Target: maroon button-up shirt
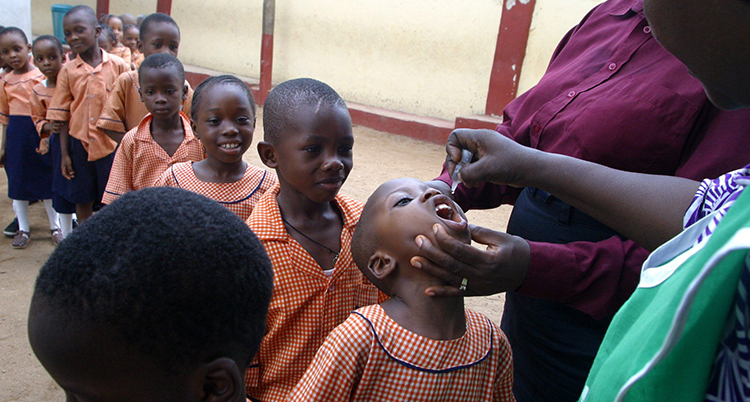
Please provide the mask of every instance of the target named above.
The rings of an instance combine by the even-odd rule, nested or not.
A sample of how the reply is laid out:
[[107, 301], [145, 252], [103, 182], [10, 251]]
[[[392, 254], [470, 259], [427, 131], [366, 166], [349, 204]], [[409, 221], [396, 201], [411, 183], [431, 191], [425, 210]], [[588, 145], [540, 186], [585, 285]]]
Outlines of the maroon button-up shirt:
[[[699, 180], [742, 167], [750, 161], [750, 110], [720, 111], [709, 103], [699, 82], [689, 74], [686, 67], [657, 43], [643, 14], [642, 0], [611, 0], [595, 8], [562, 39], [543, 78], [536, 86], [507, 105], [499, 132], [522, 144], [549, 152], [563, 154], [620, 169], [644, 173], [672, 175]], [[564, 303], [598, 319], [617, 310], [637, 286], [641, 266], [648, 253], [634, 243], [614, 237], [598, 243], [580, 242], [561, 244], [530, 242], [531, 256], [528, 274], [518, 293]], [[519, 190], [503, 186], [487, 184], [477, 188], [457, 187], [455, 199], [464, 209], [483, 209], [514, 203]], [[438, 179], [451, 184], [450, 176], [444, 170]]]

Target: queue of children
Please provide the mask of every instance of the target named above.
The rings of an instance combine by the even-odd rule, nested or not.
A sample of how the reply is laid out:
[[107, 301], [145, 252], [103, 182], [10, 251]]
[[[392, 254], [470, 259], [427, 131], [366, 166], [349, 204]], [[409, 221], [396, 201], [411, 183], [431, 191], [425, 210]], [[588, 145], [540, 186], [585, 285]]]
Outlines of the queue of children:
[[[270, 93], [264, 107], [264, 137], [257, 149], [268, 170], [245, 163], [242, 157], [251, 146], [256, 125], [256, 105], [248, 85], [229, 75], [207, 78], [192, 92], [177, 56], [180, 40], [179, 27], [169, 16], [155, 13], [142, 19], [137, 47], [145, 57], [134, 72], [128, 62], [109, 53], [121, 45], [122, 17], [98, 20], [90, 7], [76, 6], [66, 13], [62, 27], [75, 58], [64, 64], [59, 43], [40, 37], [37, 62], [48, 79], [35, 90], [45, 100], [34, 116], [40, 134], [53, 133], [46, 141], [34, 132], [34, 153], [50, 140], [48, 156], [58, 165], [50, 170], [50, 197], [66, 217], [63, 234], [71, 236], [53, 254], [39, 277], [30, 315], [30, 339], [37, 357], [69, 396], [88, 388], [90, 397], [106, 400], [117, 386], [144, 379], [124, 375], [125, 368], [140, 364], [154, 370], [149, 379], [155, 390], [170, 376], [164, 374], [197, 363], [220, 366], [233, 390], [211, 400], [281, 401], [290, 400], [453, 399], [462, 394], [474, 400], [513, 401], [511, 351], [501, 330], [487, 318], [464, 309], [462, 297], [441, 301], [419, 296], [435, 281], [408, 266], [407, 253], [395, 243], [373, 250], [369, 246], [386, 238], [413, 238], [414, 229], [428, 235], [434, 222], [456, 228], [455, 236], [467, 240], [467, 222], [457, 205], [417, 182], [405, 181], [407, 187], [421, 190], [395, 202], [394, 207], [406, 207], [412, 199], [421, 219], [388, 227], [381, 197], [393, 198], [390, 190], [378, 190], [367, 205], [338, 193], [353, 167], [354, 136], [347, 106], [333, 88], [315, 79], [295, 79], [280, 84]], [[215, 212], [200, 205], [208, 199], [232, 212], [254, 232], [265, 252], [249, 256], [257, 262], [269, 256], [273, 274], [273, 292], [263, 305], [228, 319], [265, 329], [265, 334], [248, 339], [232, 332], [213, 350], [179, 350], [172, 358], [164, 338], [156, 349], [144, 346], [150, 330], [168, 337], [170, 328], [181, 327], [176, 298], [187, 297], [185, 288], [173, 295], [149, 281], [179, 275], [182, 281], [202, 283], [202, 275], [191, 268], [182, 276], [183, 261], [200, 252], [190, 247], [197, 242], [204, 248], [236, 236], [235, 222], [211, 221]], [[92, 301], [109, 292], [144, 293], [138, 298], [169, 298], [169, 306], [150, 319], [145, 311], [113, 315], [116, 304], [95, 302], [80, 304], [62, 293], [87, 287]], [[352, 353], [332, 358], [353, 371], [327, 372], [329, 355], [322, 351], [338, 349], [336, 338], [353, 331], [358, 333]], [[74, 264], [81, 274], [131, 278], [110, 288], [62, 277], [60, 271], [67, 264]], [[140, 278], [140, 264], [114, 265], [112, 256], [125, 250], [132, 261], [147, 259], [153, 268], [165, 269], [163, 276]], [[92, 348], [105, 352], [91, 364], [107, 370], [72, 370], [69, 363]], [[72, 234], [66, 223], [74, 210], [81, 221], [90, 218], [95, 202], [109, 205]], [[92, 257], [79, 270], [74, 248], [84, 246]], [[363, 209], [374, 223], [355, 236]], [[101, 33], [113, 30], [112, 48], [101, 47]], [[250, 288], [224, 290], [242, 302]], [[215, 251], [205, 269], [231, 256]], [[147, 187], [177, 187], [206, 197], [186, 197], [182, 191]], [[60, 331], [54, 328], [70, 313], [77, 317]], [[162, 249], [162, 238], [188, 248]], [[50, 67], [49, 52], [59, 52], [57, 68]], [[221, 393], [216, 382], [201, 395]], [[361, 367], [361, 357], [368, 353], [377, 357]], [[124, 250], [117, 245], [130, 242], [144, 245]], [[173, 385], [151, 395], [179, 392]], [[164, 224], [139, 221], [143, 213]], [[162, 199], [163, 205], [153, 209], [148, 199]], [[346, 375], [350, 381], [336, 384], [336, 374]], [[198, 236], [196, 229], [208, 224], [212, 229]], [[125, 27], [130, 45], [135, 30]], [[169, 230], [180, 230], [180, 238], [171, 238]], [[400, 390], [401, 382], [415, 385]], [[422, 345], [430, 352], [420, 357]], [[189, 212], [201, 215], [195, 222]], [[101, 385], [106, 376], [111, 386]]]

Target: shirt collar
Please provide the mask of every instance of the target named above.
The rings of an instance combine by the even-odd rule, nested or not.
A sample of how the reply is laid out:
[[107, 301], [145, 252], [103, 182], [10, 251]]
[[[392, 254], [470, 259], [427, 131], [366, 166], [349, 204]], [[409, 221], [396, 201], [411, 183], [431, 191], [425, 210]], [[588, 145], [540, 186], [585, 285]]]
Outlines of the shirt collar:
[[[85, 60], [84, 62], [80, 55], [81, 54], [76, 54], [76, 58], [72, 61], [75, 62], [76, 67], [80, 67], [83, 64], [85, 64]], [[110, 57], [108, 53], [102, 49], [101, 48], [102, 56], [102, 61], [100, 65], [101, 65], [110, 60]]]
[[[140, 141], [149, 142], [154, 141], [150, 131], [150, 123], [153, 117], [149, 112], [142, 120], [137, 127], [134, 139]], [[182, 121], [185, 137], [182, 143], [186, 143], [194, 139], [198, 139], [193, 134], [188, 117], [181, 111], [178, 112]]]
[[643, 0], [631, 0], [629, 1], [622, 1], [617, 5], [612, 8], [610, 15], [617, 16], [624, 16], [631, 11], [638, 14], [643, 14]]

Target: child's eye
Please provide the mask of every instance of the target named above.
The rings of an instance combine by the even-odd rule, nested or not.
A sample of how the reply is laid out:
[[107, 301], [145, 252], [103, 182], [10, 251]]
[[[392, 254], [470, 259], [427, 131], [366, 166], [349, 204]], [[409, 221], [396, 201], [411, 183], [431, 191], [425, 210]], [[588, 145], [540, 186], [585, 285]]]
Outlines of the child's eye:
[[314, 145], [316, 146], [311, 146], [304, 148], [305, 151], [311, 153], [316, 153], [320, 152], [321, 148], [320, 146]]
[[248, 123], [251, 121], [248, 117], [243, 117], [245, 116], [237, 118], [237, 122], [238, 122], [243, 124]]
[[166, 93], [171, 95], [175, 93], [177, 91], [173, 89], [169, 89], [166, 91], [168, 92]]
[[411, 202], [412, 198], [408, 197], [403, 197], [397, 201], [394, 205], [394, 207], [400, 207], [408, 205]]
[[352, 150], [352, 147], [346, 146], [341, 146], [343, 147], [339, 147], [339, 152], [346, 155], [351, 154]]
[[209, 118], [208, 120], [207, 118], [207, 123], [212, 125], [219, 124], [220, 122], [220, 120], [216, 118]]

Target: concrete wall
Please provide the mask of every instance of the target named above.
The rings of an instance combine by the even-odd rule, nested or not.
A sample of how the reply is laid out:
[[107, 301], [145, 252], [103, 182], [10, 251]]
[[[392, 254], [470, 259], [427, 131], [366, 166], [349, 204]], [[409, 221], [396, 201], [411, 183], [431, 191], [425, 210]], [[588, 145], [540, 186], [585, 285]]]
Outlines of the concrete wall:
[[[502, 0], [386, 0], [372, 1], [350, 0], [276, 0], [273, 82], [300, 77], [313, 77], [329, 83], [348, 101], [421, 115], [451, 120], [458, 116], [483, 114], [503, 4]], [[180, 58], [184, 63], [256, 78], [259, 74], [262, 21], [262, 0], [229, 0], [218, 2], [199, 0], [173, 1], [172, 15], [180, 26], [182, 34]], [[538, 0], [519, 88], [525, 90], [534, 84], [542, 74], [558, 41], [599, 0]], [[39, 34], [52, 32], [50, 8], [54, 1], [33, 0], [33, 32]], [[110, 11], [115, 14], [126, 12], [137, 14], [155, 11], [157, 0], [111, 0]], [[95, 0], [84, 3], [95, 7]]]
[[32, 24], [31, 15], [32, 5], [30, 0], [0, 0], [0, 25], [5, 27], [10, 26], [15, 26], [23, 30], [28, 38], [31, 40], [32, 28]]

